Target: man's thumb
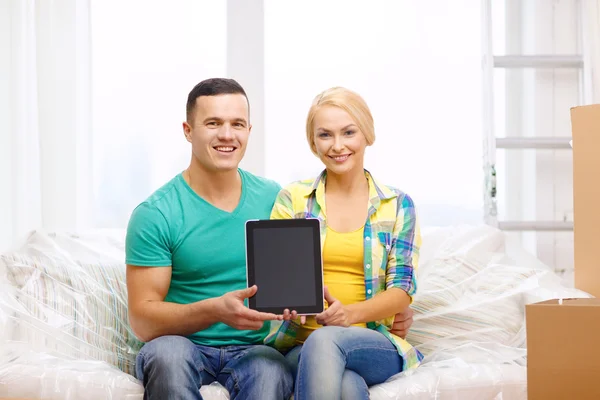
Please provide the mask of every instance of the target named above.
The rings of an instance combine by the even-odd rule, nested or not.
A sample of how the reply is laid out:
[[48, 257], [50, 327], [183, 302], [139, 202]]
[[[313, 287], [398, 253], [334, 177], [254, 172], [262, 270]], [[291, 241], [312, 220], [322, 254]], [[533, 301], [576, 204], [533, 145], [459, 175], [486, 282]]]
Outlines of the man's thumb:
[[257, 287], [258, 286], [254, 285], [248, 288], [244, 289], [243, 289], [239, 291], [238, 292], [240, 298], [243, 299], [251, 297], [257, 292]]

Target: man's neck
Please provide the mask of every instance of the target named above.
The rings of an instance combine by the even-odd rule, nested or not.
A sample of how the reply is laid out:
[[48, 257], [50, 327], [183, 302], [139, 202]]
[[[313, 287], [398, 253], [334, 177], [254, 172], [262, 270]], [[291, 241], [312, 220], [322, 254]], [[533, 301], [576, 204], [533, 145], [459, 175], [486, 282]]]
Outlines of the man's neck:
[[192, 161], [189, 167], [184, 171], [183, 176], [185, 180], [195, 193], [216, 207], [229, 212], [233, 211], [237, 206], [241, 197], [242, 187], [242, 181], [237, 169], [219, 172], [209, 171], [206, 170]]

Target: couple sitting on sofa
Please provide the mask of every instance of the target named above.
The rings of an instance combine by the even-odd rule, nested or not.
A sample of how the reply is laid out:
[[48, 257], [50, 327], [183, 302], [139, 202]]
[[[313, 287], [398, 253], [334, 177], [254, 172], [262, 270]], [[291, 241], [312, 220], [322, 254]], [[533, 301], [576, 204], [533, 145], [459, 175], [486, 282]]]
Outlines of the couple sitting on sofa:
[[[306, 126], [307, 141], [313, 153], [322, 161], [326, 169], [315, 179], [297, 182], [282, 189], [278, 184], [237, 168], [245, 152], [251, 130], [249, 102], [243, 88], [232, 79], [208, 79], [195, 86], [188, 96], [184, 134], [192, 149], [191, 165], [139, 205], [132, 214], [127, 231], [126, 252], [129, 317], [133, 331], [145, 344], [137, 357], [136, 374], [145, 386], [145, 399], [185, 398], [200, 399], [199, 387], [218, 381], [229, 391], [231, 399], [288, 399], [293, 393], [295, 399], [368, 399], [368, 387], [385, 381], [393, 375], [419, 365], [423, 356], [404, 339], [413, 315], [409, 307], [415, 292], [420, 234], [413, 202], [407, 194], [378, 182], [363, 168], [365, 149], [376, 140], [371, 112], [360, 95], [343, 88], [332, 88], [317, 95], [309, 111]], [[243, 301], [256, 293], [257, 287], [246, 288], [244, 225], [248, 219], [316, 218], [321, 219], [326, 310], [315, 317], [300, 317], [286, 309], [281, 316], [247, 309]]]

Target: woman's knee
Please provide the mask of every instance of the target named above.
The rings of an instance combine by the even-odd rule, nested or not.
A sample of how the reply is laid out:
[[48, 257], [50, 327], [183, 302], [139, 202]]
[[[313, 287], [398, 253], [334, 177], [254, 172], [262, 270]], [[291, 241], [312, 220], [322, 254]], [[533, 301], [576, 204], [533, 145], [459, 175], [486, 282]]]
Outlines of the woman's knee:
[[316, 330], [310, 334], [308, 338], [307, 338], [303, 347], [303, 354], [306, 347], [310, 348], [325, 349], [338, 347], [338, 341], [342, 333], [344, 328], [338, 327], [332, 327], [326, 326]]
[[351, 370], [346, 369], [342, 377], [342, 400], [356, 400], [369, 399], [369, 390], [367, 385], [364, 379], [357, 373]]

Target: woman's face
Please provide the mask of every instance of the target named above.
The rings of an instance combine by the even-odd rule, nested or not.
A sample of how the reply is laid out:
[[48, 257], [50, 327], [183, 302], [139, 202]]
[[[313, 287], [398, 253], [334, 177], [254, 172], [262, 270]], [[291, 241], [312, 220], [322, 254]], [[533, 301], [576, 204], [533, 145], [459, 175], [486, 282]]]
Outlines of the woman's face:
[[364, 155], [367, 144], [365, 136], [348, 113], [340, 108], [333, 106], [323, 106], [316, 114], [314, 120], [315, 143], [318, 156], [324, 164], [327, 170], [335, 174], [344, 174], [357, 169], [363, 171], [364, 161]]

